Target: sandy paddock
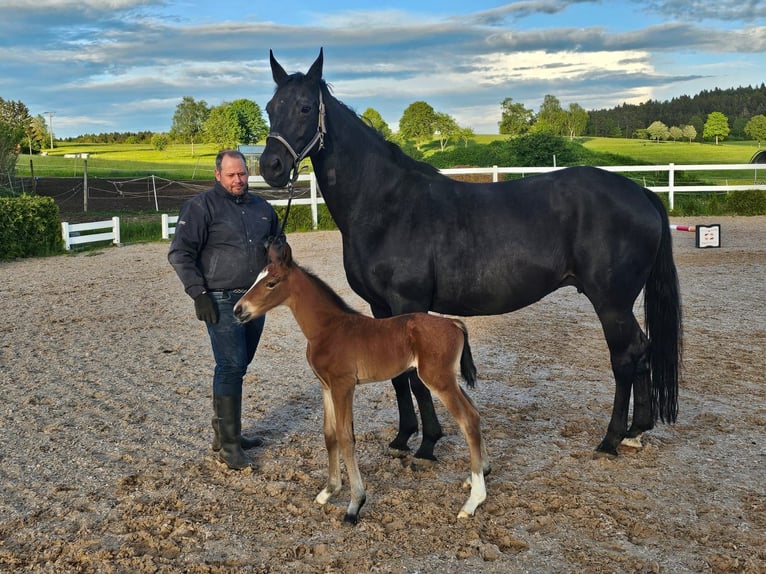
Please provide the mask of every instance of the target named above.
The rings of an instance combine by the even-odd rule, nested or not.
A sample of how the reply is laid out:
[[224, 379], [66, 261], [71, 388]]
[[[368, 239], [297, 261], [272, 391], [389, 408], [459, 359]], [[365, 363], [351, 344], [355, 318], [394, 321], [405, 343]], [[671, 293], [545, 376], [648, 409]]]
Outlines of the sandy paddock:
[[[349, 490], [323, 508], [312, 501], [326, 479], [320, 388], [304, 358], [305, 342], [286, 308], [270, 312], [262, 345], [245, 381], [244, 430], [264, 436], [268, 444], [252, 452], [254, 471], [233, 472], [215, 462], [210, 450], [211, 356], [206, 335], [166, 258], [167, 244], [142, 244], [63, 256], [0, 263], [0, 389], [3, 395], [0, 434], [0, 572], [659, 572], [766, 572], [766, 390], [764, 370], [766, 339], [766, 217], [722, 219], [723, 248], [695, 249], [693, 233], [674, 232], [685, 314], [686, 354], [678, 424], [648, 432], [642, 451], [624, 450], [616, 460], [593, 457], [593, 450], [603, 436], [611, 410], [613, 383], [601, 329], [587, 300], [572, 289], [560, 290], [540, 303], [510, 315], [467, 319], [480, 380], [472, 395], [479, 408], [493, 465], [486, 502], [470, 520], [455, 518], [468, 493], [460, 488], [469, 466], [466, 445], [449, 413], [436, 403], [447, 436], [437, 444], [437, 465], [413, 468], [409, 458], [392, 458], [385, 447], [395, 434], [397, 413], [390, 383], [361, 386], [356, 395], [357, 449], [369, 496], [356, 528], [342, 523]], [[324, 278], [358, 309], [368, 310], [344, 282], [339, 232], [315, 232], [289, 236], [296, 260]]]

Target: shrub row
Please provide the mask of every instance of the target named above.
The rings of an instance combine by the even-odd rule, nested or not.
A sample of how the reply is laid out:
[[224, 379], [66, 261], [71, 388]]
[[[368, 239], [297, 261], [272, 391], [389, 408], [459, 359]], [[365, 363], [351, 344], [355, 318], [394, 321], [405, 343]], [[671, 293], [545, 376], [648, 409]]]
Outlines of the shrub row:
[[53, 199], [48, 197], [21, 196], [16, 198], [0, 197], [0, 260], [5, 260], [23, 257], [45, 256], [64, 252], [59, 211]]

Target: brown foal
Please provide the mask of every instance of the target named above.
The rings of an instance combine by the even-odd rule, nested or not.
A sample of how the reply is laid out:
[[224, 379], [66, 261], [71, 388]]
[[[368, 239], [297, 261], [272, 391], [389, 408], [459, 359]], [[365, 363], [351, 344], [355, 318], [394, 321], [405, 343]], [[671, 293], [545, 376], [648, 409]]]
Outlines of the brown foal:
[[469, 448], [471, 473], [465, 484], [470, 486], [470, 495], [457, 517], [469, 517], [486, 498], [484, 474], [489, 472], [490, 466], [480, 429], [480, 418], [476, 407], [458, 383], [456, 375], [458, 364], [469, 387], [475, 384], [475, 371], [465, 326], [460, 320], [421, 313], [413, 313], [378, 319], [363, 315], [350, 308], [326, 283], [293, 261], [290, 247], [285, 241], [269, 246], [269, 262], [251, 287], [235, 306], [234, 313], [241, 322], [247, 322], [282, 304], [289, 307], [307, 340], [307, 360], [322, 384], [324, 413], [324, 433], [329, 462], [329, 474], [326, 487], [316, 496], [316, 502], [324, 504], [341, 490], [340, 452], [343, 457], [349, 475], [351, 498], [345, 517], [346, 522], [357, 523], [366, 495], [356, 458], [353, 419], [353, 398], [356, 384], [386, 380], [415, 368], [421, 380], [444, 404], [460, 426]]

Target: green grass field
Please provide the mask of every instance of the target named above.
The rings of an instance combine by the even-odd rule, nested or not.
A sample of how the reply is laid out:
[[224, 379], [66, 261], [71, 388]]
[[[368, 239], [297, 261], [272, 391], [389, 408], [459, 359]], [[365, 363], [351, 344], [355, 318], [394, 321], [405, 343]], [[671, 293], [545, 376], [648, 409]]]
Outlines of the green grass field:
[[[195, 144], [193, 155], [190, 144], [174, 144], [162, 151], [157, 151], [148, 144], [60, 144], [46, 155], [31, 156], [24, 154], [20, 155], [17, 164], [17, 175], [28, 178], [34, 168], [34, 175], [41, 177], [80, 177], [83, 173], [85, 161], [81, 158], [67, 158], [66, 155], [89, 154], [87, 161], [88, 174], [94, 177], [143, 177], [152, 175], [179, 180], [199, 179], [208, 181], [213, 179], [214, 161], [217, 150], [214, 144]], [[582, 138], [581, 142], [588, 149], [598, 152], [606, 152], [630, 158], [632, 163], [651, 164], [690, 164], [747, 163], [758, 149], [754, 142], [724, 142], [718, 145], [710, 143], [667, 142], [655, 143], [644, 140], [609, 138]], [[474, 143], [485, 144], [507, 137], [494, 134], [481, 134], [474, 137]], [[423, 147], [427, 155], [439, 149], [438, 142]]]

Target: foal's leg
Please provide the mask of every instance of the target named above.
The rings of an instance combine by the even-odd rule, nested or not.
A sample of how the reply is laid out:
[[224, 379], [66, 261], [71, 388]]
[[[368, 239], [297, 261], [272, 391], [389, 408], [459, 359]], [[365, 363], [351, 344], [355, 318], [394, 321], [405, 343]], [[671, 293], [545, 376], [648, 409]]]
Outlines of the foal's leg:
[[645, 424], [648, 386], [642, 378], [646, 374], [647, 350], [647, 342], [631, 310], [620, 312], [602, 310], [599, 315], [610, 352], [611, 363], [616, 385], [612, 416], [605, 437], [596, 449], [598, 452], [617, 457], [617, 446], [627, 436], [629, 407], [631, 391], [635, 380], [638, 388], [637, 416], [641, 424]]
[[333, 401], [335, 408], [337, 437], [349, 477], [349, 481], [351, 493], [351, 500], [343, 521], [353, 524], [358, 522], [360, 510], [367, 500], [363, 482], [355, 454], [355, 441], [353, 417], [353, 398], [357, 381], [353, 376], [340, 382], [335, 380], [335, 385], [332, 390]]
[[333, 403], [331, 391], [327, 384], [323, 380], [322, 385], [322, 394], [324, 414], [323, 428], [326, 447], [328, 455], [328, 480], [324, 489], [316, 496], [315, 500], [318, 504], [323, 505], [336, 494], [340, 491], [342, 484], [340, 465], [340, 460], [338, 444], [336, 416], [335, 408]]
[[470, 478], [465, 482], [471, 486], [470, 495], [458, 514], [458, 518], [464, 518], [473, 515], [476, 509], [486, 498], [486, 489], [484, 477], [490, 470], [490, 465], [480, 427], [480, 416], [474, 404], [458, 385], [454, 372], [445, 368], [431, 369], [428, 365], [419, 367], [424, 381], [442, 402], [453, 416], [460, 427], [469, 448], [471, 473]]

